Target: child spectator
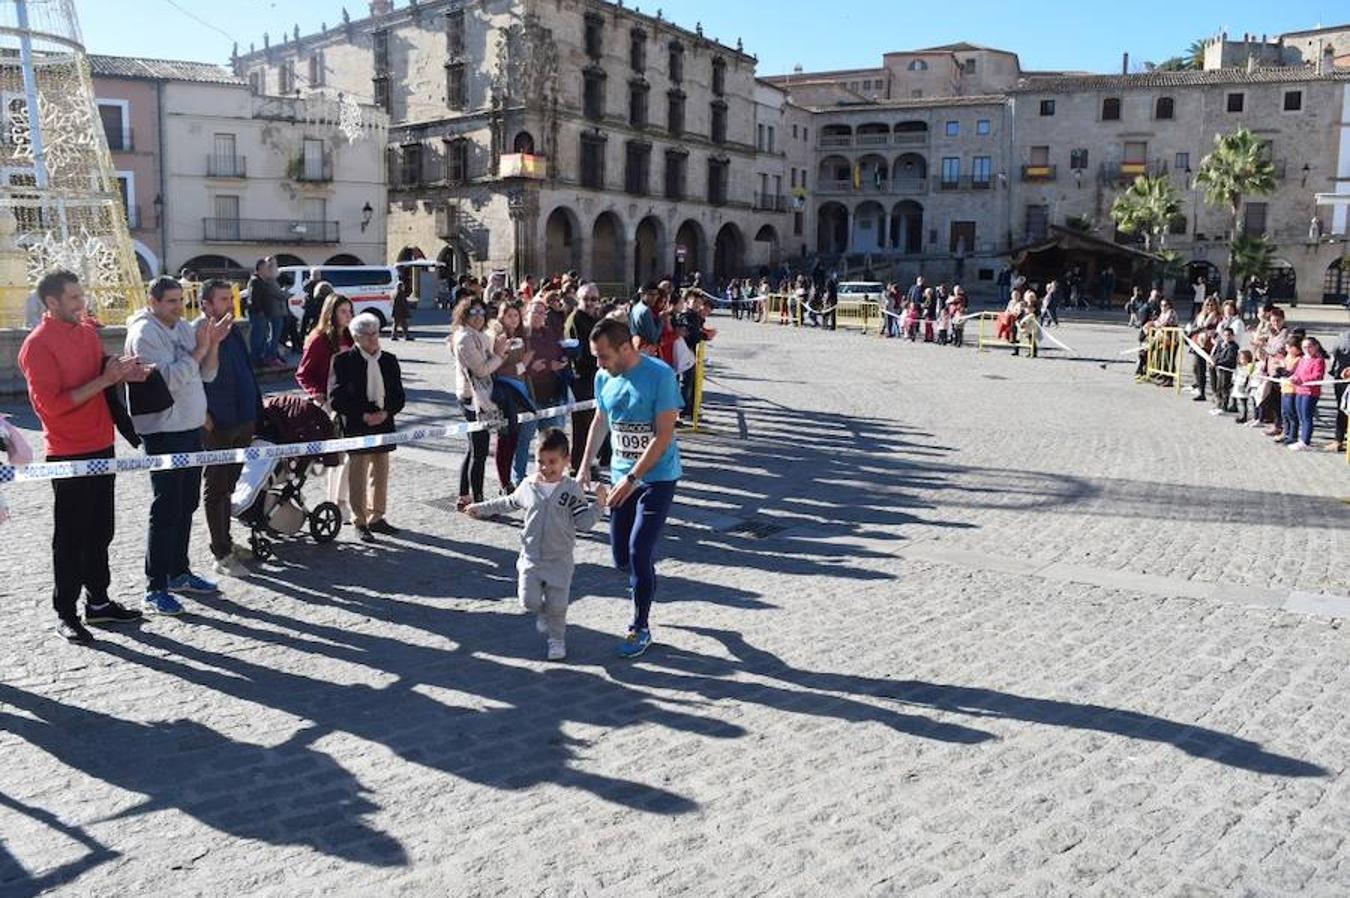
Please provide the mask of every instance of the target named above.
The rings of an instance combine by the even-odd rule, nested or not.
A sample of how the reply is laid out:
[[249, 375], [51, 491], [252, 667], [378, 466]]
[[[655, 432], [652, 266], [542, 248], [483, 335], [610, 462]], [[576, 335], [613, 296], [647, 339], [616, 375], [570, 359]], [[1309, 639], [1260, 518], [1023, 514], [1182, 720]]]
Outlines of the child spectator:
[[950, 335], [952, 324], [952, 316], [950, 304], [943, 304], [939, 309], [937, 323], [937, 341], [938, 345], [947, 346], [950, 341]]
[[1316, 407], [1321, 394], [1321, 382], [1326, 375], [1326, 359], [1319, 341], [1312, 337], [1306, 337], [1302, 345], [1302, 356], [1290, 373], [1290, 383], [1293, 387], [1296, 418], [1298, 426], [1298, 439], [1288, 445], [1291, 451], [1307, 451], [1311, 449], [1311, 441], [1315, 418]]
[[1239, 412], [1239, 416], [1235, 423], [1242, 424], [1247, 422], [1251, 391], [1253, 387], [1256, 366], [1252, 352], [1248, 350], [1241, 350], [1238, 354], [1236, 369], [1233, 374], [1233, 381], [1231, 389], [1231, 397]]
[[508, 496], [466, 506], [465, 513], [476, 519], [517, 510], [524, 512], [520, 554], [518, 560], [518, 596], [524, 608], [536, 614], [536, 629], [547, 638], [547, 659], [559, 662], [566, 657], [565, 631], [571, 581], [575, 566], [575, 544], [577, 532], [590, 530], [596, 522], [607, 492], [603, 484], [596, 488], [596, 503], [590, 502], [579, 484], [565, 474], [570, 461], [569, 441], [561, 429], [549, 429], [542, 434], [536, 452], [537, 471]]
[[1220, 339], [1212, 353], [1213, 382], [1214, 388], [1213, 397], [1215, 408], [1210, 414], [1219, 415], [1229, 410], [1234, 375], [1237, 364], [1239, 351], [1234, 329], [1230, 327], [1222, 330]]
[[1290, 376], [1296, 369], [1302, 358], [1302, 350], [1299, 343], [1291, 341], [1286, 348], [1286, 353], [1279, 373], [1280, 411], [1281, 428], [1279, 434], [1272, 434], [1278, 443], [1292, 445], [1296, 440], [1298, 425], [1298, 418], [1295, 399], [1296, 387]]
[[910, 342], [915, 342], [917, 338], [920, 316], [920, 306], [918, 302], [912, 300], [907, 303], [903, 321], [905, 334]]

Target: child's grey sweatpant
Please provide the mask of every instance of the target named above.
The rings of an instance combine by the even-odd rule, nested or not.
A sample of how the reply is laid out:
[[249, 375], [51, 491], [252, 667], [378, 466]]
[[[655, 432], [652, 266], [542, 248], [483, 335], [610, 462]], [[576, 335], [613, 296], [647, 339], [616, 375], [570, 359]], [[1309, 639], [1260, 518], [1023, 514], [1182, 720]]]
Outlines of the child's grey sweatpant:
[[518, 573], [518, 589], [520, 601], [527, 611], [542, 615], [547, 627], [547, 637], [551, 640], [563, 640], [565, 636], [566, 617], [569, 599], [572, 571], [550, 571], [542, 567], [521, 568]]

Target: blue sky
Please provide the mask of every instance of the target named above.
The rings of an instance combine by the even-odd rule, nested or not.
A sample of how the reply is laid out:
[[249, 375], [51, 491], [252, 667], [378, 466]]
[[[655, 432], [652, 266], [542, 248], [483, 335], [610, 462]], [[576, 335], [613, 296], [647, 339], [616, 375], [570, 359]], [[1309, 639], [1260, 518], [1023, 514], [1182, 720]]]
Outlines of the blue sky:
[[[1246, 31], [1268, 34], [1350, 22], [1350, 7], [1325, 0], [1158, 2], [1154, 0], [1098, 5], [1088, 0], [1019, 1], [969, 0], [952, 4], [915, 3], [910, 0], [778, 0], [649, 0], [636, 5], [690, 28], [701, 21], [707, 34], [731, 44], [740, 36], [748, 51], [760, 56], [760, 74], [784, 73], [800, 62], [807, 70], [858, 67], [879, 63], [882, 52], [963, 41], [1017, 51], [1024, 68], [1118, 71], [1123, 51], [1136, 63], [1177, 54], [1193, 39], [1227, 28], [1231, 36]], [[369, 10], [365, 0], [76, 0], [86, 44], [92, 52], [224, 62], [235, 38], [245, 47], [269, 31], [273, 38], [299, 24], [302, 34], [339, 21], [343, 2], [355, 18]]]

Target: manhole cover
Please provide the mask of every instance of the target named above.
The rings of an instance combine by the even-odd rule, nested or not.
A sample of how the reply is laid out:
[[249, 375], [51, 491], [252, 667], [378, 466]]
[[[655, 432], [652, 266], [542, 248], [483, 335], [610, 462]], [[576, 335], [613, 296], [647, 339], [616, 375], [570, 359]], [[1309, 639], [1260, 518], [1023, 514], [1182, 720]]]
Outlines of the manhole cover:
[[722, 532], [731, 535], [747, 536], [754, 539], [763, 539], [778, 534], [787, 529], [787, 525], [763, 518], [750, 518], [736, 523], [726, 528]]

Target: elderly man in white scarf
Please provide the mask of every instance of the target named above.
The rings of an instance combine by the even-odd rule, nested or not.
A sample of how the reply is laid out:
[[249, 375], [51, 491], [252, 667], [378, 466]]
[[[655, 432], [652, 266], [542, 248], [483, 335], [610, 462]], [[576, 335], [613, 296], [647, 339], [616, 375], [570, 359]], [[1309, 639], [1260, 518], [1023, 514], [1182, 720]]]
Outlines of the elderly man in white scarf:
[[[395, 417], [406, 404], [398, 359], [380, 348], [380, 320], [373, 315], [364, 313], [352, 319], [349, 328], [356, 346], [334, 357], [332, 403], [345, 437], [364, 436], [394, 433]], [[395, 536], [400, 532], [385, 519], [391, 446], [352, 451], [349, 455], [350, 500], [353, 524], [362, 542], [375, 542], [375, 534]]]

